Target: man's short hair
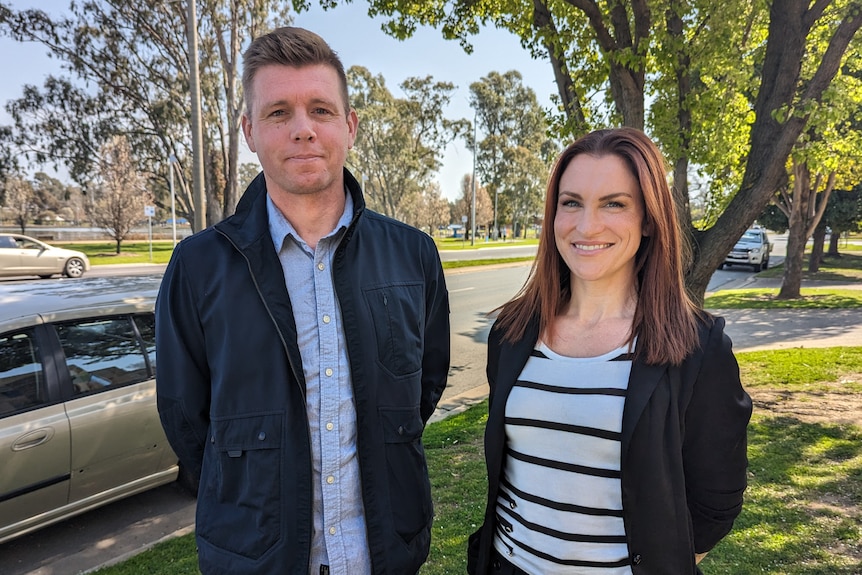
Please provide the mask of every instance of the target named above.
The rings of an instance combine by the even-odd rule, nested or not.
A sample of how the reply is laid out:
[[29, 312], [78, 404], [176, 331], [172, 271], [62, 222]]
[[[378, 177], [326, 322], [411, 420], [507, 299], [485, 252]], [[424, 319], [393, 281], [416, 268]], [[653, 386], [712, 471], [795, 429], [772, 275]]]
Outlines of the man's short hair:
[[242, 81], [246, 102], [246, 111], [250, 114], [251, 97], [253, 80], [258, 70], [267, 65], [283, 65], [297, 68], [320, 64], [329, 66], [335, 70], [338, 76], [346, 114], [350, 109], [346, 76], [342, 62], [335, 51], [318, 35], [308, 30], [297, 27], [281, 27], [267, 34], [255, 38], [243, 55], [243, 70]]

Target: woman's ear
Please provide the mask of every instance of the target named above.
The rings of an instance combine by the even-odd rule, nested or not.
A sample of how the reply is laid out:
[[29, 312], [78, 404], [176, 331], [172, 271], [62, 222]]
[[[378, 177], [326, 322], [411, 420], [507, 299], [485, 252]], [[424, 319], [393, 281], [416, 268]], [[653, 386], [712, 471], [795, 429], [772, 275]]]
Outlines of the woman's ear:
[[653, 232], [653, 225], [651, 220], [646, 217], [644, 223], [642, 227], [642, 236], [647, 237], [651, 236]]

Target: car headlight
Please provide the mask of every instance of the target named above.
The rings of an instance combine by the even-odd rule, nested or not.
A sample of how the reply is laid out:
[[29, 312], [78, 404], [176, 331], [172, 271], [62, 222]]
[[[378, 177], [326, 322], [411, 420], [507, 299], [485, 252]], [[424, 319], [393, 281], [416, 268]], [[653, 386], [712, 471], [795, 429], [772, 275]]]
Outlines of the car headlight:
[[761, 250], [759, 249], [761, 248], [753, 248], [752, 251], [752, 253], [757, 254], [759, 254]]

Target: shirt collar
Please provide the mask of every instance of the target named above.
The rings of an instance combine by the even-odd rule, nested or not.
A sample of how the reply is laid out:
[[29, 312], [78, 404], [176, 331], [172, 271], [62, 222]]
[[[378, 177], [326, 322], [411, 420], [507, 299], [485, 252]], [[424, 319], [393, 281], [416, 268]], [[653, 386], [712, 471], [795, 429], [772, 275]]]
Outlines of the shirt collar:
[[[286, 238], [289, 236], [293, 237], [299, 244], [305, 245], [305, 243], [288, 220], [276, 206], [268, 193], [266, 197], [267, 211], [270, 235], [277, 251], [280, 251]], [[352, 219], [354, 208], [354, 202], [352, 196], [345, 187], [345, 201], [344, 210], [335, 227], [331, 232], [323, 237], [328, 238], [340, 233], [350, 225]]]

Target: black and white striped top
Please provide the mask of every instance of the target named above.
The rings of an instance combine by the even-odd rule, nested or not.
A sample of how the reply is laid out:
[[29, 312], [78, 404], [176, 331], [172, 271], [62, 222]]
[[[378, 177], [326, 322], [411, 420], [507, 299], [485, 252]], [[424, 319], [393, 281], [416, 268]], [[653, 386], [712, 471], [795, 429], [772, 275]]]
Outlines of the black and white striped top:
[[497, 526], [494, 547], [514, 565], [533, 575], [632, 575], [623, 522], [620, 474], [622, 416], [632, 361], [628, 345], [598, 357], [574, 358], [559, 356], [539, 341], [508, 398], [505, 411], [506, 455], [497, 508]]

